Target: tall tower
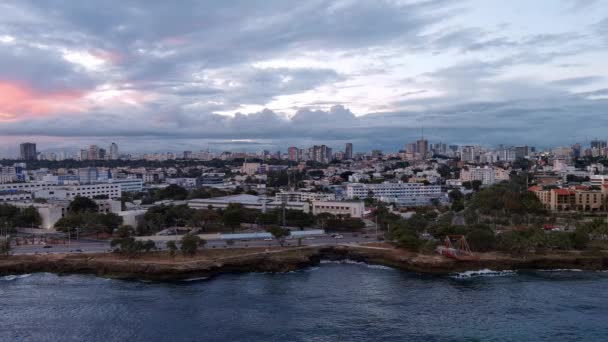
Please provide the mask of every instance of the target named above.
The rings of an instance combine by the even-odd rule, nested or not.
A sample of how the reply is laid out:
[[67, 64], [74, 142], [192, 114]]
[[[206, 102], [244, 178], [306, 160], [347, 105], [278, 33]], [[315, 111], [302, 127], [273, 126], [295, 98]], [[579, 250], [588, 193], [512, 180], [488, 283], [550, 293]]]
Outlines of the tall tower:
[[96, 145], [91, 145], [89, 146], [88, 159], [91, 160], [98, 160], [99, 158], [99, 147]]
[[345, 149], [345, 153], [344, 158], [347, 159], [353, 159], [353, 144], [351, 143], [346, 143]]
[[20, 145], [20, 154], [21, 160], [28, 161], [32, 161], [37, 159], [36, 143], [26, 142], [21, 144]]
[[109, 150], [109, 159], [114, 160], [118, 159], [119, 155], [119, 151], [118, 146], [115, 142], [111, 143]]

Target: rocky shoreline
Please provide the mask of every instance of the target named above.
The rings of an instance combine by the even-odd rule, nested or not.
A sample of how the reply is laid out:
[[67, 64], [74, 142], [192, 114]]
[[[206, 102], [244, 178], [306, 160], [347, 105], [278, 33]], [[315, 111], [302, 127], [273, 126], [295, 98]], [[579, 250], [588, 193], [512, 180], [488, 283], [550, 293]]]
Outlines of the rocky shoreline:
[[436, 255], [419, 254], [391, 248], [360, 246], [325, 246], [323, 247], [307, 247], [267, 251], [236, 250], [226, 257], [225, 252], [221, 257], [203, 252], [200, 256], [189, 258], [171, 258], [166, 255], [149, 256], [130, 259], [114, 254], [80, 254], [11, 256], [0, 259], [0, 276], [44, 272], [63, 274], [92, 274], [103, 277], [122, 279], [140, 279], [160, 281], [178, 280], [199, 277], [210, 277], [226, 273], [263, 272], [287, 272], [317, 265], [323, 260], [341, 261], [348, 260], [386, 266], [412, 272], [438, 275], [485, 269], [500, 270], [535, 269], [573, 269], [596, 270], [608, 269], [608, 253], [585, 254], [578, 252], [547, 254], [531, 254], [517, 257], [496, 253], [486, 253], [473, 260], [455, 260]]

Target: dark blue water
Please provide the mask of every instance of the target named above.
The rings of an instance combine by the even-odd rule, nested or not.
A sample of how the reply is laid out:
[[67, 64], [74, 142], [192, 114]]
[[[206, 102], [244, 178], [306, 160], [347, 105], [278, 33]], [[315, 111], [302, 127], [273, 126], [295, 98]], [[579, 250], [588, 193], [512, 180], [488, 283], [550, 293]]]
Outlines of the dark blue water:
[[82, 275], [62, 276], [47, 274], [0, 278], [0, 341], [333, 341], [608, 341], [608, 273], [594, 272], [540, 272], [507, 274], [459, 279], [418, 275], [380, 267], [348, 264], [324, 264], [319, 267], [286, 274], [256, 274], [224, 275], [208, 280], [174, 283], [149, 283], [111, 280]]

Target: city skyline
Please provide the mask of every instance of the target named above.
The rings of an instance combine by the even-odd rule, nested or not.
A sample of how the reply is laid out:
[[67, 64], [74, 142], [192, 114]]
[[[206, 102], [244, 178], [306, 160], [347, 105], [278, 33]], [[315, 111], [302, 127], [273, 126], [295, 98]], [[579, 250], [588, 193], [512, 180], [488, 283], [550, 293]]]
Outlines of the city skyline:
[[9, 1], [0, 5], [6, 19], [0, 19], [0, 135], [1, 155], [13, 153], [20, 142], [32, 140], [52, 149], [114, 141], [131, 151], [186, 150], [218, 145], [217, 149], [285, 149], [291, 145], [311, 145], [319, 141], [336, 147], [350, 141], [363, 149], [396, 149], [417, 137], [422, 125], [429, 140], [451, 141], [458, 144], [511, 145], [556, 146], [606, 137], [602, 129], [608, 124], [608, 69], [603, 61], [608, 59], [608, 4], [600, 1], [516, 1], [506, 4], [496, 1], [347, 1], [306, 3], [283, 1], [217, 3], [194, 1], [177, 6], [137, 1], [94, 4], [67, 3], [57, 8], [37, 1]]

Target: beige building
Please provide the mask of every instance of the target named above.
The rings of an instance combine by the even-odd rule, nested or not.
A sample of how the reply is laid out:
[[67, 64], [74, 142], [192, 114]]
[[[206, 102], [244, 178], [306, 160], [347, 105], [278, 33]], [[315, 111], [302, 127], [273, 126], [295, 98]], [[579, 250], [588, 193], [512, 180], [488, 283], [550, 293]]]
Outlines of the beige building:
[[354, 218], [362, 218], [364, 211], [364, 203], [361, 201], [312, 201], [312, 212], [315, 216], [321, 213], [328, 213], [334, 215], [339, 215], [348, 216]]
[[565, 189], [545, 189], [540, 186], [529, 187], [529, 191], [533, 192], [547, 210], [560, 212], [561, 211], [580, 211], [585, 212], [604, 211], [608, 210], [608, 186], [603, 186], [601, 190], [592, 190], [588, 187], [578, 186]]

